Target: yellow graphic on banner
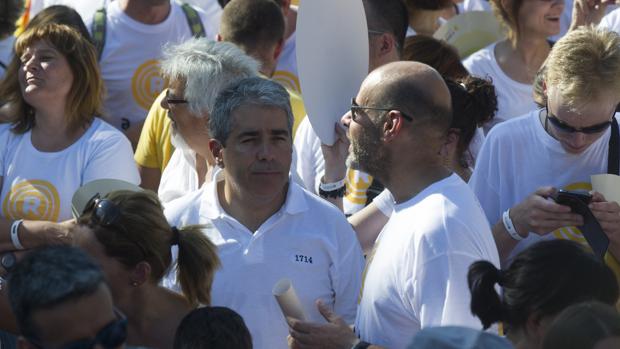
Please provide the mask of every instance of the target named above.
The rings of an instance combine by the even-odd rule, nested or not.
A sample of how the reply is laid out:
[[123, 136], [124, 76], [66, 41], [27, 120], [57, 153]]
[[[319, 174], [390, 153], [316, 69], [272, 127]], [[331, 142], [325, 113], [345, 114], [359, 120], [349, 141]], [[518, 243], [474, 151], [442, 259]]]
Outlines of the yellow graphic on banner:
[[148, 60], [140, 65], [132, 77], [132, 90], [133, 98], [139, 106], [145, 110], [149, 110], [157, 96], [167, 87], [167, 82], [161, 75], [160, 66], [158, 60]]
[[2, 209], [4, 217], [11, 219], [44, 220], [57, 221], [59, 216], [60, 202], [58, 191], [50, 182], [42, 180], [26, 180], [13, 185], [10, 191], [4, 200]]
[[[575, 225], [570, 227], [563, 227], [556, 230], [552, 232], [553, 236], [558, 239], [569, 240], [577, 242], [583, 245], [588, 246], [588, 244], [581, 231]], [[592, 188], [591, 184], [586, 182], [577, 182], [564, 187], [565, 190], [571, 190], [590, 191]]]
[[291, 73], [287, 71], [276, 71], [272, 77], [272, 79], [280, 84], [287, 89], [292, 90], [300, 94], [301, 94], [301, 90], [299, 81], [298, 77]]
[[348, 169], [347, 174], [345, 181], [347, 194], [344, 199], [354, 204], [361, 205], [365, 205], [367, 200], [367, 191], [371, 185], [373, 180], [373, 177], [365, 173], [356, 170]]

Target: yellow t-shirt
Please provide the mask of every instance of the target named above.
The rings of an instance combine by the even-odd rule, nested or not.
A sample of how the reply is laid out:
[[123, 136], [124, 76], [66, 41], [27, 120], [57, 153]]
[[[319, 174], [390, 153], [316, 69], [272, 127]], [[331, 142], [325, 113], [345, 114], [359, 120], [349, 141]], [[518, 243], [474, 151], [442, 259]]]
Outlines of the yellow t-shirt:
[[169, 161], [174, 149], [170, 141], [170, 129], [171, 125], [170, 118], [167, 117], [167, 111], [161, 107], [161, 101], [166, 95], [164, 90], [156, 99], [152, 105], [146, 118], [141, 132], [140, 137], [134, 156], [136, 163], [142, 167], [151, 168], [159, 168], [162, 173]]
[[[171, 120], [167, 116], [167, 111], [161, 107], [160, 102], [166, 95], [164, 90], [157, 98], [151, 107], [143, 126], [140, 137], [134, 156], [136, 163], [140, 166], [148, 168], [159, 168], [162, 173], [169, 161], [174, 150], [170, 140], [170, 134]], [[299, 124], [305, 116], [305, 109], [301, 96], [293, 91], [286, 89], [289, 93], [292, 110], [294, 117], [293, 136]]]

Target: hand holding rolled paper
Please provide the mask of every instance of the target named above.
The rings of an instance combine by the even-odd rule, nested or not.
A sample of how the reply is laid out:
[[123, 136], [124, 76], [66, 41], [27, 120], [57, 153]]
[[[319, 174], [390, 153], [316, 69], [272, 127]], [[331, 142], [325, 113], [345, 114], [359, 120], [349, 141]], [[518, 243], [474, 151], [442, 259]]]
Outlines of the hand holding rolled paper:
[[276, 299], [285, 317], [293, 318], [299, 320], [306, 320], [302, 306], [293, 287], [291, 280], [285, 278], [277, 282], [274, 286], [272, 292]]

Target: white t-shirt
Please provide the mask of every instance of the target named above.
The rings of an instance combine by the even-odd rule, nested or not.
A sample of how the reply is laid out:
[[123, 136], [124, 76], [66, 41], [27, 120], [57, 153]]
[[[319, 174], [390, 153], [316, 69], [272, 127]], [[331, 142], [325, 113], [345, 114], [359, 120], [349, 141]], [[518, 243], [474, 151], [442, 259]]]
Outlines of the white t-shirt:
[[179, 198], [192, 191], [199, 189], [199, 179], [196, 170], [196, 154], [191, 150], [184, 150], [176, 147], [167, 165], [162, 174], [160, 183], [157, 194], [164, 205], [173, 200]]
[[599, 25], [599, 27], [608, 29], [620, 34], [620, 9], [615, 9], [604, 17], [601, 21]]
[[40, 152], [31, 143], [31, 131], [18, 135], [10, 131], [10, 125], [6, 124], [0, 126], [0, 171], [2, 178], [2, 216], [11, 219], [20, 218], [38, 220], [61, 221], [71, 218], [71, 200], [74, 193], [79, 187], [95, 179], [107, 178], [124, 180], [138, 185], [141, 181], [134, 161], [131, 145], [125, 136], [99, 118], [95, 118], [88, 130], [74, 143], [63, 150], [56, 152]]
[[463, 61], [465, 68], [473, 75], [483, 78], [490, 77], [493, 82], [497, 96], [498, 110], [495, 117], [484, 126], [485, 134], [494, 126], [502, 122], [524, 114], [536, 108], [533, 98], [533, 90], [532, 85], [522, 83], [515, 81], [508, 77], [498, 64], [495, 55], [495, 48], [498, 43], [494, 43], [476, 52]]
[[296, 33], [294, 32], [286, 41], [276, 67], [272, 80], [276, 81], [286, 88], [291, 90], [301, 95], [301, 89], [298, 75], [296, 53]]
[[489, 225], [480, 206], [472, 192], [458, 176], [454, 174], [431, 185], [406, 202], [396, 205], [390, 219], [377, 239], [373, 253], [369, 256], [356, 323], [356, 330], [362, 340], [391, 349], [405, 349], [418, 330], [425, 327], [455, 325], [482, 329], [481, 322], [470, 313], [470, 294], [467, 283], [468, 268], [474, 261], [487, 260], [499, 267], [499, 258]]
[[[104, 104], [108, 120], [117, 128], [126, 130], [129, 126], [137, 124], [145, 119], [149, 109], [156, 98], [166, 86], [166, 82], [161, 76], [159, 68], [159, 60], [162, 56], [162, 47], [166, 44], [178, 44], [192, 37], [190, 29], [185, 15], [179, 4], [173, 1], [169, 15], [162, 23], [151, 25], [141, 23], [131, 18], [122, 11], [118, 1], [113, 1], [107, 5], [105, 44], [100, 62], [101, 71], [107, 90], [107, 95]], [[213, 37], [219, 26], [219, 16], [209, 17], [201, 10], [197, 9], [204, 24], [207, 37]], [[91, 30], [93, 19], [86, 22]]]
[[[332, 205], [306, 191], [294, 183], [290, 183], [286, 201], [280, 210], [268, 219], [253, 233], [223, 210], [219, 202], [216, 190], [216, 180], [198, 190], [178, 199], [166, 208], [165, 214], [171, 225], [182, 226], [190, 224], [211, 224], [204, 232], [218, 248], [222, 267], [216, 274], [212, 290], [212, 305], [228, 307], [238, 312], [244, 319], [252, 335], [255, 349], [287, 349], [288, 326], [272, 293], [273, 286], [284, 277], [291, 280], [308, 320], [316, 322], [326, 322], [316, 309], [315, 300], [320, 298], [349, 323], [354, 321], [364, 260], [360, 246], [355, 234], [343, 215]], [[163, 284], [174, 289], [175, 285], [168, 277]]]
[[[560, 143], [546, 132], [539, 118], [539, 111], [533, 111], [523, 116], [499, 125], [490, 132], [478, 156], [477, 164], [469, 183], [479, 200], [491, 225], [495, 225], [501, 218], [503, 212], [521, 202], [540, 187], [547, 186], [571, 190], [591, 190], [590, 175], [607, 173], [608, 151], [610, 130], [606, 131], [601, 137], [580, 154], [570, 154], [563, 149]], [[563, 238], [586, 243], [580, 231], [574, 227], [565, 227], [544, 236], [544, 238]], [[542, 239], [539, 235], [531, 233], [528, 238], [520, 241], [511, 254], [513, 256], [532, 244]]]

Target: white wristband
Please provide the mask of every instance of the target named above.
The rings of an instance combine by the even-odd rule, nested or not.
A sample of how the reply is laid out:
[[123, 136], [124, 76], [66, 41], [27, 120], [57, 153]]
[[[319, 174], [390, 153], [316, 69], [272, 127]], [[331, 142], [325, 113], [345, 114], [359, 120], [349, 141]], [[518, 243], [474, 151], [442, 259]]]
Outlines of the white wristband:
[[337, 182], [329, 183], [324, 183], [322, 182], [322, 178], [320, 185], [319, 183], [319, 188], [324, 191], [330, 192], [331, 191], [337, 190], [345, 186], [345, 179], [343, 179]]
[[510, 217], [510, 211], [509, 209], [504, 212], [502, 217], [503, 223], [504, 226], [506, 230], [513, 240], [520, 241], [524, 239], [524, 237], [519, 234], [518, 234]]
[[18, 219], [20, 220], [15, 220], [12, 224], [10, 230], [11, 241], [14, 246], [17, 250], [24, 250], [24, 246], [21, 243], [18, 234], [19, 227], [23, 221], [23, 219]]

